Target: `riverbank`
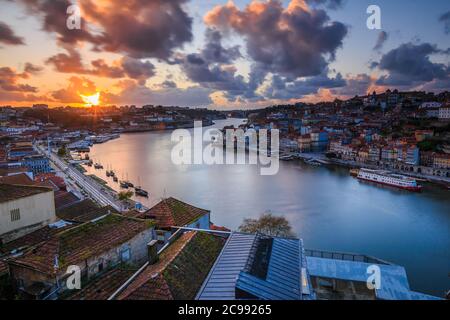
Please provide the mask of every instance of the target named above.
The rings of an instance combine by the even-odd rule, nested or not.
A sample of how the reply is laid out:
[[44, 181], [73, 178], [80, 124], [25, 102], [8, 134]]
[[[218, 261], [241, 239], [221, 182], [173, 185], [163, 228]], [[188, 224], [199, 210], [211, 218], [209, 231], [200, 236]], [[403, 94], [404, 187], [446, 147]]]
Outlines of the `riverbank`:
[[328, 158], [325, 154], [317, 153], [295, 153], [289, 158], [294, 159], [292, 158], [300, 159], [306, 161], [316, 161], [322, 164], [329, 164], [336, 165], [348, 168], [365, 168], [379, 170], [388, 170], [395, 173], [407, 176], [428, 182], [437, 184], [444, 187], [449, 188], [450, 186], [450, 178], [438, 176], [432, 176], [418, 173], [414, 172], [397, 170], [389, 168], [381, 168], [377, 166], [368, 164], [362, 164], [357, 162], [338, 159], [332, 158]]

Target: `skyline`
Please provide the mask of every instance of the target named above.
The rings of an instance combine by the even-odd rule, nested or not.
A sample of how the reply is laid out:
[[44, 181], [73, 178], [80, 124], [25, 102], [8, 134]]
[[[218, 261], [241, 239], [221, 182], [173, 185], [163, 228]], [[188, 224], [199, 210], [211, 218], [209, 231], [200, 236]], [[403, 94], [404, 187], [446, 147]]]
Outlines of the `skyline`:
[[[81, 30], [70, 30], [66, 28], [67, 9], [71, 1], [25, 0], [16, 1], [0, 0], [4, 9], [0, 15], [0, 104], [22, 106], [45, 102], [51, 106], [68, 105], [87, 105], [83, 96], [95, 96], [100, 92], [100, 103], [105, 105], [120, 104], [153, 104], [208, 107], [213, 108], [241, 108], [262, 107], [278, 103], [329, 101], [386, 89], [444, 91], [450, 88], [449, 38], [450, 32], [450, 7], [446, 1], [434, 1], [432, 6], [423, 1], [379, 1], [303, 0], [281, 1], [197, 1], [177, 0], [172, 2], [132, 0], [125, 4], [107, 0], [97, 1], [79, 0], [83, 21]], [[382, 30], [369, 30], [366, 26], [367, 8], [371, 3], [381, 7]]]

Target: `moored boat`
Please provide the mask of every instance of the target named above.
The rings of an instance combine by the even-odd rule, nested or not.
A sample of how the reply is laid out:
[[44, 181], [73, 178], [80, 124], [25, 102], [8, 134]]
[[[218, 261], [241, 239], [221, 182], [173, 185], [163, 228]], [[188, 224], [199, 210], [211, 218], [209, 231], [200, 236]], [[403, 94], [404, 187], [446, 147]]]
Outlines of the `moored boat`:
[[351, 169], [350, 171], [350, 175], [356, 177], [358, 176], [360, 170], [358, 169]]
[[419, 192], [422, 190], [422, 186], [419, 185], [415, 179], [405, 176], [386, 171], [379, 170], [361, 169], [356, 177], [360, 180], [386, 185], [406, 190], [415, 192]]

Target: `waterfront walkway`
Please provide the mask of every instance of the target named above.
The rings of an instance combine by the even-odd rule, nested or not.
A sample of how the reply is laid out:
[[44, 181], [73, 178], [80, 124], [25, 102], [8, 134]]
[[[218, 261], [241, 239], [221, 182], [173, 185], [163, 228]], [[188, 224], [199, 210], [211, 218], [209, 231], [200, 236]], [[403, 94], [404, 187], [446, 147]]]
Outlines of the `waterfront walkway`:
[[56, 155], [54, 153], [48, 154], [50, 153], [40, 146], [36, 146], [36, 149], [42, 154], [48, 157], [55, 165], [58, 169], [68, 177], [74, 181], [82, 189], [94, 200], [98, 203], [103, 206], [110, 206], [121, 213], [124, 209], [122, 203], [118, 200], [103, 186], [97, 182], [93, 179], [85, 175], [78, 170], [73, 167], [69, 164], [67, 164]]

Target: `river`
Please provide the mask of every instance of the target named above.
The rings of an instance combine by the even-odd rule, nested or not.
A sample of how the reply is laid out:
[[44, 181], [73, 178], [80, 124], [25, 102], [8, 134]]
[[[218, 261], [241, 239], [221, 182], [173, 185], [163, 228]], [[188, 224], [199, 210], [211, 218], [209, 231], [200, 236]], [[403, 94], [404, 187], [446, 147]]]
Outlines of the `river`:
[[[151, 132], [149, 133], [124, 134], [118, 139], [102, 144], [95, 145], [91, 150], [90, 156], [94, 161], [113, 168], [120, 179], [127, 178], [136, 185], [140, 185], [151, 194], [148, 200], [136, 199], [149, 207], [155, 204], [163, 197], [174, 197], [199, 207], [211, 210], [211, 219], [215, 224], [237, 229], [244, 218], [258, 217], [263, 212], [270, 211], [274, 214], [285, 216], [291, 223], [297, 235], [302, 238], [307, 249], [361, 253], [396, 263], [405, 267], [413, 290], [441, 296], [450, 288], [450, 192], [433, 185], [426, 185], [423, 192], [419, 194], [362, 183], [350, 176], [347, 169], [335, 167], [312, 167], [297, 161], [280, 163], [279, 173], [274, 176], [261, 176], [258, 166], [244, 165], [206, 165], [176, 166], [171, 161], [171, 150], [174, 145], [171, 141], [171, 132]], [[112, 188], [119, 190], [119, 186], [106, 176], [104, 170], [87, 169], [107, 181]], [[243, 123], [238, 119], [216, 121], [216, 127], [221, 128], [226, 125]]]

